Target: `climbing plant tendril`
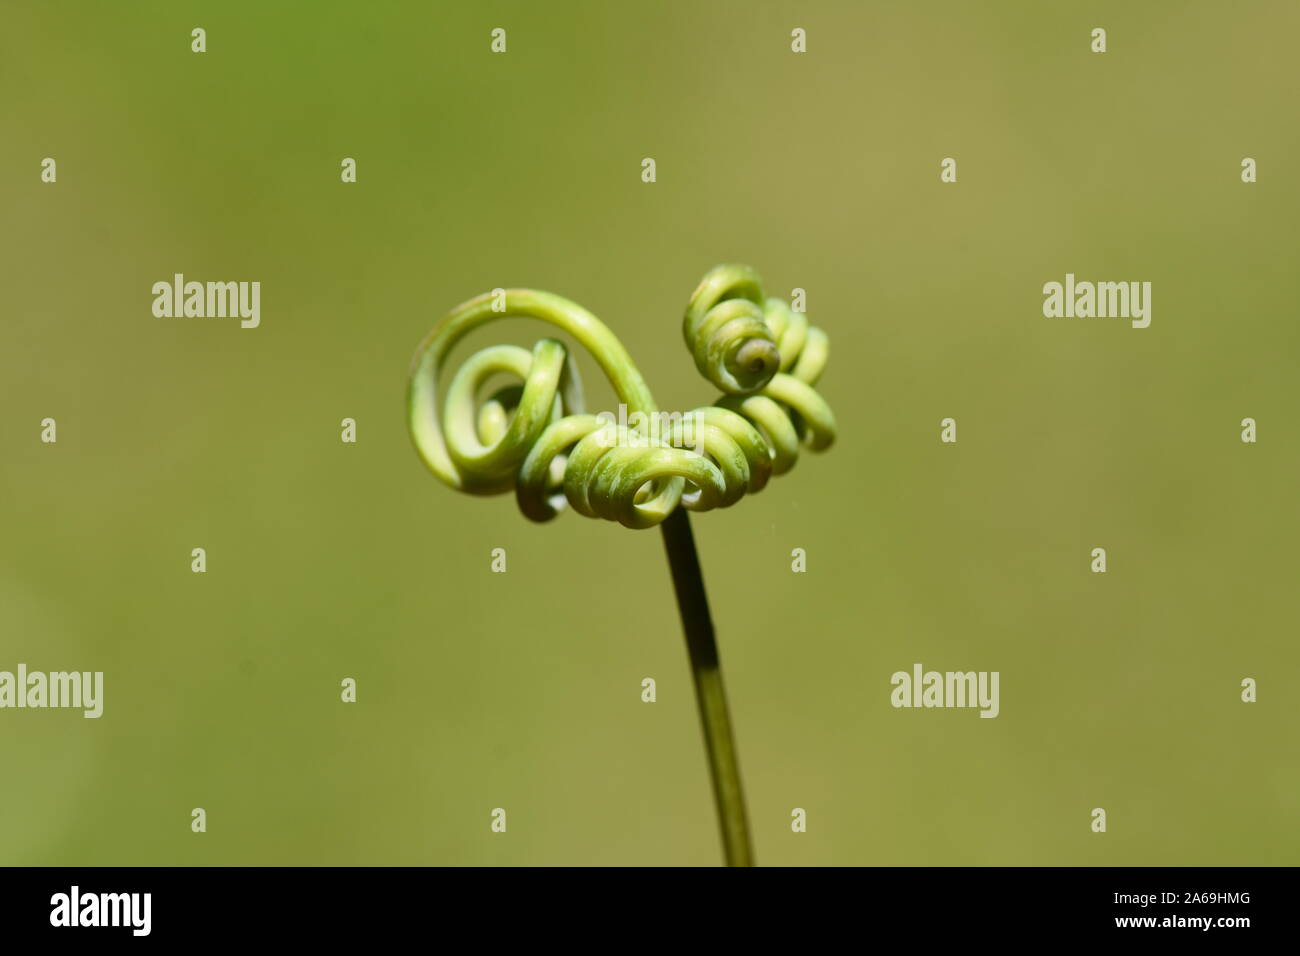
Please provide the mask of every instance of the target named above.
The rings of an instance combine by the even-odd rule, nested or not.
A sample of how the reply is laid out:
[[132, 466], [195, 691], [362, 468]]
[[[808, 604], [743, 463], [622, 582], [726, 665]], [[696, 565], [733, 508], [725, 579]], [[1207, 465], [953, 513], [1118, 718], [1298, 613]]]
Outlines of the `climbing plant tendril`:
[[[450, 352], [467, 334], [497, 319], [527, 317], [549, 323], [575, 340], [593, 356], [627, 410], [627, 422], [647, 421], [660, 411], [626, 349], [599, 319], [572, 301], [540, 290], [512, 289], [483, 294], [455, 308], [424, 338], [414, 357], [408, 387], [408, 424], [416, 449], [428, 468], [449, 487], [480, 496], [514, 492], [522, 514], [539, 523], [553, 519], [567, 505], [580, 514], [615, 521], [635, 530], [661, 525], [690, 654], [728, 865], [753, 865], [743, 798], [714, 634], [687, 512], [730, 506], [794, 466], [802, 445], [820, 451], [833, 443], [837, 429], [831, 409], [814, 388], [828, 359], [828, 337], [780, 299], [765, 298], [758, 275], [748, 266], [721, 265], [708, 272], [689, 300], [683, 324], [686, 345], [700, 374], [724, 394], [711, 405], [671, 418], [672, 425], [658, 434], [586, 412], [578, 372], [563, 342], [545, 337], [530, 350], [511, 345], [488, 346], [469, 357], [443, 385]], [[519, 382], [483, 394], [489, 381], [504, 375]]]

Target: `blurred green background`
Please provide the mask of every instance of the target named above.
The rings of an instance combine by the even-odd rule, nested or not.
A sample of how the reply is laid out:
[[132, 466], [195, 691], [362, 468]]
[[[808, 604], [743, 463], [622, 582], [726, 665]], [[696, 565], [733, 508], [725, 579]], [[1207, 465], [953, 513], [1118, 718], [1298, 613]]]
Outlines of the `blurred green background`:
[[[105, 671], [104, 718], [52, 710], [0, 711], [0, 862], [11, 864], [716, 864], [721, 858], [688, 669], [659, 535], [566, 514], [546, 527], [527, 523], [510, 499], [458, 496], [422, 469], [404, 429], [406, 367], [417, 342], [454, 304], [495, 286], [537, 286], [576, 299], [616, 330], [667, 409], [713, 401], [680, 339], [680, 313], [701, 274], [720, 261], [753, 263], [776, 296], [805, 287], [810, 317], [833, 341], [821, 390], [838, 414], [841, 441], [736, 507], [695, 518], [731, 698], [760, 864], [1294, 864], [1300, 861], [1296, 611], [1297, 205], [1297, 4], [1278, 3], [200, 3], [7, 3], [0, 17], [4, 320], [0, 332], [0, 669]], [[938, 670], [1000, 670], [1002, 714], [890, 708], [890, 674], [918, 662]], [[260, 280], [263, 323], [152, 317], [150, 285], [179, 271], [194, 280]], [[1154, 282], [1151, 328], [1116, 320], [1043, 318], [1041, 287], [1064, 277]], [[540, 325], [511, 320], [466, 343], [535, 342]], [[612, 395], [583, 357], [592, 410], [613, 408]], [[940, 444], [939, 420], [957, 418], [959, 444]], [[1089, 573], [1091, 548], [1108, 549], [1109, 573]], [[1259, 161], [1259, 183], [1239, 181], [1243, 156]], [[357, 419], [358, 444], [339, 442], [341, 418]], [[1108, 29], [1109, 53], [1089, 52], [1094, 26]], [[491, 28], [507, 29], [508, 53], [489, 53]], [[958, 183], [940, 184], [939, 162], [957, 158]], [[1245, 676], [1259, 680], [1259, 703], [1239, 702]], [[1109, 833], [1090, 832], [1091, 808], [1108, 810]], [[340, 183], [341, 158], [358, 160], [358, 183]], [[358, 680], [358, 703], [338, 701], [343, 677]], [[790, 573], [791, 548], [807, 549], [808, 573]], [[207, 548], [208, 573], [190, 573], [192, 548]], [[808, 833], [790, 832], [791, 808], [808, 810]], [[39, 442], [44, 417], [58, 420], [58, 444]], [[489, 832], [493, 807], [509, 812], [506, 835]], [[508, 550], [508, 573], [489, 573], [494, 547]], [[1245, 416], [1259, 421], [1257, 445], [1238, 438]], [[208, 833], [190, 832], [192, 807], [207, 809]], [[790, 53], [792, 28], [807, 29], [808, 53]], [[58, 160], [58, 183], [39, 181], [44, 156]], [[193, 27], [207, 29], [207, 53], [189, 52]], [[641, 158], [657, 160], [658, 183], [641, 182]], [[645, 676], [658, 680], [658, 703], [639, 700]]]

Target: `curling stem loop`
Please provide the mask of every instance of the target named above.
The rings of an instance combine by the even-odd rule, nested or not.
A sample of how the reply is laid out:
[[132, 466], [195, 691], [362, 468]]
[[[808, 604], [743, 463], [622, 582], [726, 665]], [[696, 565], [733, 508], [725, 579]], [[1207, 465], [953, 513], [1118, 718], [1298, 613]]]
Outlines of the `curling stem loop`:
[[[794, 466], [802, 443], [819, 452], [831, 446], [837, 432], [832, 411], [814, 387], [828, 359], [828, 337], [780, 299], [764, 297], [758, 275], [747, 266], [725, 265], [710, 270], [690, 298], [682, 327], [699, 372], [724, 393], [715, 404], [684, 413], [660, 413], [646, 384], [624, 347], [603, 322], [574, 302], [549, 293], [524, 289], [496, 290], [459, 305], [434, 328], [416, 350], [408, 386], [408, 426], [418, 453], [432, 472], [449, 486], [472, 494], [491, 495], [515, 491], [521, 511], [533, 521], [548, 521], [567, 504], [583, 515], [617, 521], [631, 529], [657, 526], [679, 506], [698, 511], [729, 506]], [[530, 350], [507, 344], [487, 347], [471, 355], [451, 377], [440, 407], [438, 395], [451, 349], [468, 333], [495, 320], [514, 317], [537, 318], [568, 334], [591, 353], [628, 411], [627, 421], [584, 413], [581, 380], [564, 343], [545, 337]], [[502, 375], [520, 382], [483, 394], [489, 380]]]

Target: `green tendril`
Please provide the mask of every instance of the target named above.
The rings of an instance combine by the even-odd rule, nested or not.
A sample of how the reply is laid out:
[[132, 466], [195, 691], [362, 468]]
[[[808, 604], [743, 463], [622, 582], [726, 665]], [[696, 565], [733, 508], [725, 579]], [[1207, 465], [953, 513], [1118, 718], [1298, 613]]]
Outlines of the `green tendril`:
[[[417, 451], [430, 470], [447, 485], [470, 494], [491, 495], [514, 491], [522, 514], [534, 521], [551, 521], [567, 504], [579, 513], [640, 529], [658, 525], [680, 506], [694, 512], [729, 506], [792, 468], [803, 444], [819, 452], [834, 443], [836, 428], [833, 413], [814, 387], [828, 359], [828, 337], [780, 299], [764, 297], [760, 279], [749, 266], [722, 265], [708, 272], [688, 301], [683, 326], [685, 340], [701, 375], [724, 393], [713, 405], [673, 417], [673, 425], [652, 439], [645, 428], [619, 430], [607, 417], [585, 413], [579, 373], [563, 342], [545, 337], [531, 351], [506, 344], [474, 352], [455, 372], [440, 403], [439, 392], [451, 351], [468, 333], [495, 320], [523, 317], [545, 321], [573, 338], [593, 356], [630, 414], [655, 415], [659, 411], [645, 382], [623, 345], [599, 319], [569, 299], [536, 290], [514, 289], [481, 295], [455, 308], [424, 339], [414, 356], [408, 390], [408, 425]], [[520, 382], [483, 396], [489, 379], [504, 374]], [[694, 415], [700, 426], [692, 436], [684, 421]]]
[[[498, 290], [463, 303], [443, 319], [417, 348], [408, 385], [408, 424], [417, 451], [430, 470], [449, 486], [475, 495], [514, 492], [521, 512], [532, 521], [550, 521], [564, 508], [640, 530], [660, 524], [686, 638], [727, 865], [751, 866], [753, 859], [738, 762], [707, 597], [687, 513], [731, 506], [793, 467], [803, 444], [819, 452], [834, 443], [834, 414], [814, 388], [828, 358], [828, 338], [780, 299], [765, 298], [758, 275], [746, 266], [723, 265], [708, 272], [689, 300], [683, 324], [684, 337], [700, 373], [723, 393], [714, 405], [661, 417], [647, 385], [620, 342], [598, 318], [570, 300], [535, 290]], [[465, 335], [495, 320], [513, 317], [541, 319], [572, 337], [594, 357], [626, 409], [626, 418], [586, 413], [579, 374], [563, 342], [544, 337], [530, 351], [513, 345], [491, 346], [474, 353], [452, 375], [440, 405], [439, 394], [450, 353]], [[484, 395], [490, 381], [503, 375], [517, 382]]]

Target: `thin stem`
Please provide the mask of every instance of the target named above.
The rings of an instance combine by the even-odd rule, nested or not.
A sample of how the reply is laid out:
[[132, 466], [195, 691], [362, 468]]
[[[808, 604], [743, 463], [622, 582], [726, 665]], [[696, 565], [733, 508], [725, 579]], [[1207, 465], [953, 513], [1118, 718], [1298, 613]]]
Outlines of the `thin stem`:
[[699, 561], [687, 512], [679, 507], [662, 524], [663, 535], [686, 639], [706, 746], [727, 866], [753, 866], [753, 858], [739, 769], [716, 643]]

